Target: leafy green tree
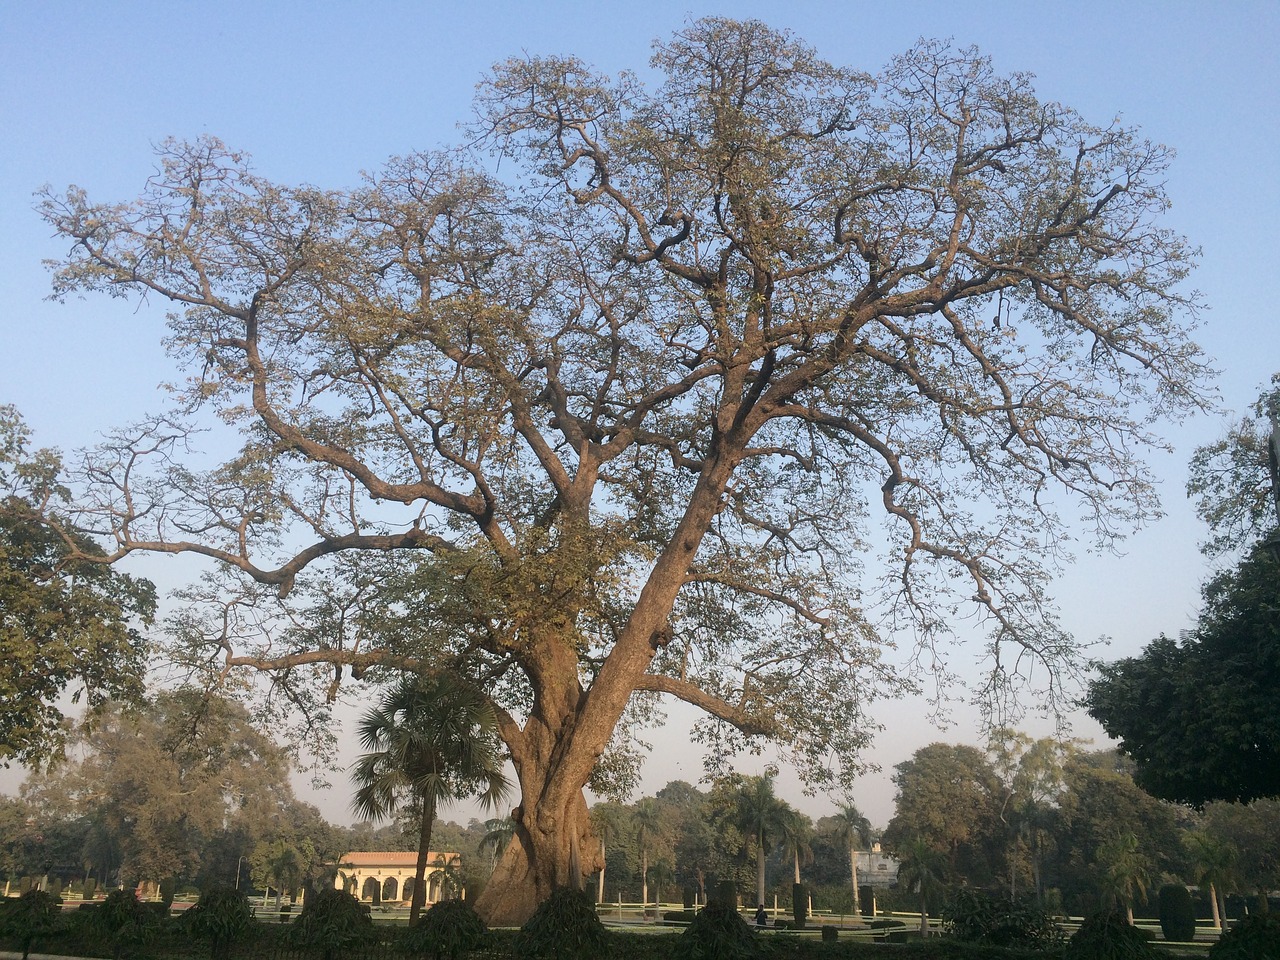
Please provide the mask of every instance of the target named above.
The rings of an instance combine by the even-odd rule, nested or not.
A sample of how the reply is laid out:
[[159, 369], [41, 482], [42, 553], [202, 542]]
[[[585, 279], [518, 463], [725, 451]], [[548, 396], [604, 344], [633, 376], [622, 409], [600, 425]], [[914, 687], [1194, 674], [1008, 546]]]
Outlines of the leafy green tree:
[[649, 903], [648, 876], [650, 855], [656, 843], [664, 843], [666, 839], [666, 822], [663, 809], [654, 798], [644, 797], [636, 804], [631, 814], [631, 824], [640, 859], [641, 900], [645, 905]]
[[[1107, 543], [1157, 509], [1149, 473], [1140, 460], [1155, 411], [1165, 423], [1203, 406], [1207, 366], [1186, 333], [1200, 306], [1183, 284], [1195, 250], [1163, 225], [1168, 150], [1111, 121], [1099, 127], [1034, 91], [1029, 73], [1002, 76], [979, 53], [924, 40], [875, 74], [830, 64], [794, 36], [753, 21], [704, 18], [655, 46], [652, 89], [630, 73], [611, 78], [568, 56], [501, 62], [480, 89], [467, 151], [399, 157], [347, 193], [272, 184], [215, 139], [167, 145], [136, 203], [102, 205], [75, 188], [43, 196], [41, 213], [70, 249], [53, 277], [55, 297], [99, 290], [172, 302], [167, 342], [191, 373], [171, 415], [118, 432], [90, 455], [78, 524], [114, 537], [113, 559], [136, 550], [199, 553], [224, 563], [229, 577], [206, 585], [231, 618], [189, 616], [187, 663], [271, 671], [295, 687], [310, 676], [323, 693], [342, 669], [448, 670], [491, 696], [521, 784], [517, 838], [476, 907], [489, 922], [520, 922], [554, 888], [595, 870], [584, 785], [631, 741], [614, 733], [644, 693], [679, 697], [710, 716], [700, 734], [721, 759], [752, 738], [771, 738], [817, 787], [851, 788], [871, 726], [862, 712], [873, 689], [900, 689], [880, 667], [857, 579], [867, 491], [889, 517], [896, 612], [929, 645], [963, 612], [991, 623], [991, 695], [1026, 681], [1000, 664], [1040, 663], [1048, 702], [1061, 698], [1058, 667], [1076, 651], [1048, 605], [1041, 542], [1065, 543], [1082, 513], [1089, 535]], [[374, 619], [306, 616], [347, 607], [303, 602], [333, 583], [375, 608], [374, 568], [404, 563], [428, 588], [388, 635]], [[207, 422], [229, 429], [243, 448], [205, 473], [180, 462], [187, 431]], [[502, 180], [488, 173], [491, 153], [503, 155]]]
[[1268, 908], [1267, 893], [1280, 885], [1280, 800], [1264, 799], [1247, 804], [1216, 803], [1206, 806], [1203, 829], [1207, 835], [1236, 851], [1232, 872], [1241, 889], [1255, 891], [1257, 895], [1257, 912], [1266, 912]]
[[357, 786], [352, 805], [357, 813], [375, 820], [388, 817], [406, 803], [411, 803], [419, 825], [418, 850], [409, 923], [416, 923], [426, 897], [425, 878], [434, 820], [438, 805], [477, 794], [485, 806], [496, 806], [509, 789], [495, 735], [497, 718], [488, 700], [446, 673], [428, 677], [406, 678], [386, 693], [378, 707], [363, 715], [357, 731], [361, 744], [367, 752], [356, 761], [351, 775]]
[[778, 826], [782, 846], [792, 861], [793, 871], [793, 883], [797, 884], [801, 883], [800, 869], [802, 860], [807, 863], [812, 861], [813, 851], [810, 843], [814, 836], [814, 829], [810, 817], [793, 808], [784, 807]]
[[480, 845], [481, 852], [490, 852], [492, 860], [492, 867], [495, 868], [499, 857], [503, 854], [514, 836], [515, 831], [514, 822], [510, 817], [488, 819], [484, 823], [485, 832]]
[[1054, 885], [1060, 888], [1071, 909], [1088, 914], [1097, 908], [1102, 856], [1102, 848], [1119, 836], [1130, 835], [1137, 838], [1140, 856], [1150, 865], [1154, 874], [1184, 875], [1186, 856], [1173, 806], [1151, 796], [1136, 785], [1123, 762], [1111, 751], [1076, 756], [1064, 766], [1064, 789], [1045, 831], [1052, 836], [1053, 859], [1045, 865]]
[[260, 842], [253, 850], [249, 859], [254, 884], [261, 889], [274, 891], [277, 912], [281, 907], [284, 894], [294, 895], [308, 873], [311, 864], [315, 859], [315, 851], [306, 840], [298, 844], [282, 839]]
[[1204, 549], [1212, 555], [1239, 555], [1236, 565], [1221, 571], [1204, 587], [1204, 602], [1197, 627], [1179, 640], [1159, 636], [1138, 657], [1103, 666], [1087, 692], [1086, 708], [1137, 762], [1136, 780], [1155, 796], [1198, 806], [1216, 800], [1247, 803], [1255, 798], [1280, 796], [1280, 691], [1271, 679], [1280, 669], [1280, 580], [1276, 549], [1280, 544], [1280, 490], [1274, 488], [1280, 440], [1280, 378], [1278, 374], [1254, 405], [1252, 418], [1243, 420], [1222, 440], [1197, 450], [1191, 464], [1188, 492], [1212, 534]]
[[14, 760], [35, 767], [59, 757], [68, 731], [59, 703], [64, 694], [87, 709], [90, 723], [110, 701], [138, 703], [142, 700], [147, 647], [142, 628], [150, 625], [157, 605], [153, 584], [102, 565], [103, 550], [63, 518], [73, 506], [62, 476], [62, 460], [54, 450], [30, 450], [30, 433], [16, 408], [0, 405], [0, 702], [0, 765]]
[[847, 849], [853, 897], [853, 909], [855, 917], [861, 916], [861, 900], [858, 887], [857, 854], [860, 850], [869, 849], [871, 842], [871, 830], [869, 821], [852, 802], [846, 802], [839, 809], [834, 818], [834, 837]]
[[764, 903], [766, 894], [766, 862], [770, 850], [785, 832], [788, 807], [774, 792], [774, 778], [772, 774], [739, 778], [735, 783], [732, 798], [733, 805], [728, 817], [746, 842], [756, 864], [756, 903]]
[[886, 845], [895, 849], [906, 840], [920, 838], [936, 849], [947, 851], [949, 871], [957, 878], [980, 886], [999, 874], [992, 861], [1000, 852], [1000, 784], [993, 765], [984, 752], [973, 746], [936, 743], [918, 749], [910, 759], [895, 766], [894, 782], [897, 788], [895, 813], [887, 827], [883, 839]]
[[1270, 462], [1270, 442], [1275, 423], [1280, 419], [1280, 374], [1275, 374], [1269, 390], [1264, 390], [1252, 406], [1251, 416], [1243, 418], [1220, 439], [1197, 449], [1190, 464], [1187, 494], [1195, 503], [1198, 514], [1209, 528], [1211, 535], [1204, 550], [1212, 556], [1231, 554], [1250, 542], [1262, 540], [1277, 525], [1277, 492], [1274, 488]]
[[259, 732], [245, 708], [231, 700], [190, 689], [161, 692], [140, 711], [128, 713], [109, 706], [94, 730], [77, 738], [78, 758], [30, 781], [32, 801], [89, 818], [95, 831], [118, 846], [123, 882], [197, 877], [211, 855], [223, 857], [224, 881], [230, 882], [237, 856], [218, 851], [231, 836], [257, 837], [256, 831], [273, 829], [294, 801], [289, 781], [289, 765], [283, 751]]
[[1280, 567], [1265, 547], [1257, 544], [1235, 568], [1216, 575], [1204, 589], [1205, 604], [1196, 628], [1179, 640], [1162, 636], [1148, 645], [1140, 656], [1101, 666], [1099, 677], [1090, 684], [1085, 707], [1137, 762], [1135, 780], [1155, 796], [1198, 806], [1213, 800], [1246, 802], [1261, 797], [1280, 796], [1280, 687], [1272, 679], [1280, 674], [1280, 579]]

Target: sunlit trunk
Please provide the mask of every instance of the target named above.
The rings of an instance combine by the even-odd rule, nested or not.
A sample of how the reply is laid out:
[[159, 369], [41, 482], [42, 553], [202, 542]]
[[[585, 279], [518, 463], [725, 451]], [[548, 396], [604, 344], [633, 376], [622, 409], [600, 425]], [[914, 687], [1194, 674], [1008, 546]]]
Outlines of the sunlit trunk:
[[1221, 930], [1222, 925], [1216, 888], [1214, 884], [1210, 881], [1209, 888], [1209, 897], [1211, 906], [1213, 925], [1215, 929]]
[[426, 871], [435, 813], [435, 804], [433, 799], [424, 796], [422, 806], [422, 818], [420, 827], [418, 851], [415, 867], [415, 878], [410, 910], [409, 925], [416, 924], [426, 900]]
[[860, 894], [858, 882], [857, 857], [857, 849], [851, 846], [849, 850], [850, 863], [853, 892], [853, 910], [855, 918], [861, 918], [861, 911]]

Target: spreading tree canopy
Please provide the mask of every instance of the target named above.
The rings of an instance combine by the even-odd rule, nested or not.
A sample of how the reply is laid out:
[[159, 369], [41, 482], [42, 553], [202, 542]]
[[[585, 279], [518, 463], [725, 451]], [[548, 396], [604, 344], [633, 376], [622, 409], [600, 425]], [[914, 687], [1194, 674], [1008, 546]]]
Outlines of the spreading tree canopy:
[[[876, 683], [884, 626], [934, 651], [959, 613], [988, 627], [991, 702], [1028, 676], [1052, 693], [1072, 647], [1045, 598], [1046, 570], [1079, 520], [1105, 544], [1158, 507], [1138, 452], [1155, 441], [1150, 424], [1200, 407], [1206, 369], [1188, 334], [1198, 303], [1182, 285], [1195, 252], [1161, 224], [1168, 151], [1115, 122], [1094, 126], [1063, 105], [1038, 99], [1028, 74], [1002, 75], [978, 52], [924, 41], [874, 75], [824, 62], [801, 40], [756, 22], [701, 19], [654, 46], [650, 85], [631, 73], [609, 78], [574, 57], [522, 57], [498, 64], [481, 85], [466, 149], [397, 157], [348, 192], [270, 183], [216, 139], [163, 145], [158, 169], [133, 203], [100, 204], [76, 188], [44, 196], [41, 213], [71, 247], [53, 274], [57, 297], [95, 290], [171, 303], [168, 346], [189, 373], [171, 410], [120, 432], [87, 458], [82, 523], [109, 539], [109, 561], [139, 550], [198, 553], [221, 562], [228, 579], [205, 585], [219, 609], [206, 618], [190, 603], [176, 631], [188, 664], [270, 671], [303, 703], [307, 670], [451, 672], [491, 698], [520, 784], [515, 836], [478, 906], [491, 922], [521, 921], [551, 889], [595, 868], [583, 786], [633, 744], [614, 730], [661, 694], [702, 708], [713, 758], [754, 737], [771, 738], [820, 784], [852, 777], [869, 729], [863, 708]], [[212, 468], [185, 455], [195, 425], [219, 418], [240, 431], [241, 449]], [[861, 551], [880, 527], [893, 572], [876, 588], [859, 577]]]

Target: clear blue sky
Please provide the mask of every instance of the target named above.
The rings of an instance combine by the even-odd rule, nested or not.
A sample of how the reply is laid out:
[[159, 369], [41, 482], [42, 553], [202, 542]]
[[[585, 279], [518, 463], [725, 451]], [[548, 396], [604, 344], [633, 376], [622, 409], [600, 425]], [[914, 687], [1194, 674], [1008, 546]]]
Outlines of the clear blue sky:
[[[259, 173], [283, 181], [344, 188], [391, 155], [452, 142], [478, 79], [493, 61], [522, 53], [574, 53], [606, 70], [646, 70], [650, 43], [693, 17], [711, 14], [756, 18], [795, 31], [829, 60], [873, 71], [924, 35], [978, 45], [1002, 71], [1031, 70], [1042, 98], [1065, 102], [1098, 124], [1117, 116], [1179, 152], [1167, 186], [1175, 204], [1167, 222], [1203, 248], [1203, 265], [1193, 280], [1211, 306], [1198, 339], [1220, 367], [1223, 408], [1242, 411], [1280, 364], [1274, 233], [1280, 223], [1280, 3], [920, 2], [737, 3], [483, 2], [246, 2], [14, 3], [0, 4], [0, 401], [18, 404], [42, 443], [70, 449], [93, 442], [97, 434], [160, 407], [157, 386], [170, 375], [160, 343], [163, 310], [98, 299], [61, 305], [47, 303], [48, 277], [40, 262], [64, 252], [31, 211], [33, 190], [79, 184], [100, 200], [125, 200], [134, 196], [152, 165], [151, 145], [166, 137], [216, 136], [254, 156]], [[1107, 657], [1135, 654], [1155, 634], [1187, 628], [1194, 618], [1204, 566], [1195, 546], [1202, 533], [1183, 497], [1186, 463], [1194, 446], [1220, 436], [1224, 421], [1206, 417], [1170, 437], [1176, 453], [1157, 459], [1170, 517], [1131, 538], [1125, 558], [1082, 558], [1061, 579], [1058, 592], [1067, 623], [1083, 638], [1113, 637]], [[975, 732], [962, 711], [957, 726], [941, 733], [921, 724], [918, 704], [890, 704], [880, 712], [887, 727], [874, 757], [888, 768], [931, 739], [970, 740]], [[650, 793], [672, 776], [697, 779], [699, 759], [666, 749], [645, 787]], [[884, 777], [868, 779], [862, 803], [880, 824], [891, 813], [892, 787]], [[325, 812], [339, 816], [343, 803], [328, 802]], [[804, 805], [817, 816], [827, 809], [818, 802]]]

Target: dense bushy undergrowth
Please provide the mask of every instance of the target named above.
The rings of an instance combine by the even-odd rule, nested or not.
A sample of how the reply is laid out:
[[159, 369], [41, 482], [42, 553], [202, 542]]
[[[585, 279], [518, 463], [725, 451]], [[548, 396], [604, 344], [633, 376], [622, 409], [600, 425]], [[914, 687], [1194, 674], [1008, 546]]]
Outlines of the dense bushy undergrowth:
[[1209, 951], [1210, 960], [1280, 960], [1280, 917], [1269, 914], [1252, 914], [1244, 918], [1223, 934], [1220, 939]]
[[1105, 911], [1086, 918], [1079, 929], [1069, 940], [1065, 953], [1066, 960], [1163, 960], [1171, 955], [1166, 952], [1153, 947], [1147, 934], [1130, 924], [1124, 914], [1114, 911]]
[[1029, 899], [1007, 900], [961, 889], [943, 915], [947, 931], [960, 941], [1026, 949], [1055, 950], [1061, 947], [1063, 939], [1061, 932], [1053, 918]]

